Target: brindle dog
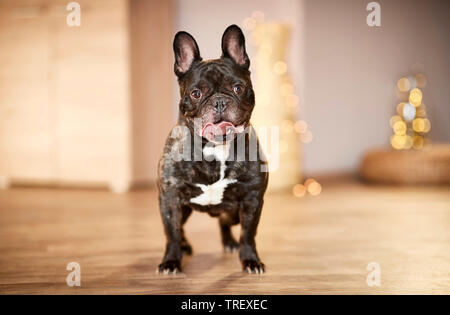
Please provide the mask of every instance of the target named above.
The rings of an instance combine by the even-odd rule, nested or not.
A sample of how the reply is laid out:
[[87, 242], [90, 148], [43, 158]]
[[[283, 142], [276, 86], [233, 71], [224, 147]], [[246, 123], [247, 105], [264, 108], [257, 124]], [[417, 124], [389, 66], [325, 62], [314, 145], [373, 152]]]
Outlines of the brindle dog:
[[[191, 35], [185, 32], [176, 33], [173, 45], [175, 56], [174, 69], [178, 79], [180, 89], [179, 116], [178, 121], [167, 141], [159, 166], [159, 178], [158, 182], [160, 210], [167, 240], [164, 258], [158, 269], [159, 273], [169, 274], [181, 272], [181, 264], [182, 254], [192, 254], [192, 248], [185, 236], [183, 226], [194, 209], [218, 217], [223, 246], [226, 251], [238, 250], [243, 270], [249, 273], [263, 273], [265, 268], [257, 253], [255, 239], [268, 180], [265, 158], [260, 150], [256, 134], [250, 123], [251, 114], [255, 104], [255, 98], [249, 71], [250, 61], [246, 52], [244, 35], [238, 26], [232, 25], [225, 30], [222, 39], [222, 57], [214, 60], [202, 60], [197, 43]], [[241, 223], [241, 234], [238, 243], [232, 235], [231, 226]], [[174, 156], [187, 148], [193, 148], [182, 160]], [[256, 159], [251, 157], [257, 151]]]

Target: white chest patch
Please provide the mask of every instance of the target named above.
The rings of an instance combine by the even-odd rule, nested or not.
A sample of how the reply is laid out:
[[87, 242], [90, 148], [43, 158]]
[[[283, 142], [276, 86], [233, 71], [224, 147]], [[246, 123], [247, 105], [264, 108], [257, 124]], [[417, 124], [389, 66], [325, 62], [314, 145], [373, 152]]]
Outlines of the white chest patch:
[[204, 156], [214, 155], [215, 159], [221, 163], [220, 168], [220, 179], [212, 184], [211, 185], [197, 184], [195, 185], [202, 190], [202, 194], [196, 197], [190, 199], [190, 202], [193, 203], [205, 206], [208, 205], [216, 205], [222, 203], [223, 195], [225, 190], [228, 185], [236, 182], [236, 179], [225, 178], [225, 167], [226, 169], [225, 161], [227, 160], [229, 152], [229, 148], [227, 144], [223, 145], [218, 145], [213, 147], [207, 146], [203, 149]]

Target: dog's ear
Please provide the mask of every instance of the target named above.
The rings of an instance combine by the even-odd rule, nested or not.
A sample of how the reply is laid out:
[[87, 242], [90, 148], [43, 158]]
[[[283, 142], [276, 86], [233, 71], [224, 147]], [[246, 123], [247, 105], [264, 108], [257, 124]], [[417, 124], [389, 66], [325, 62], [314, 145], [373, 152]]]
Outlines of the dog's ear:
[[245, 38], [243, 33], [241, 29], [236, 25], [230, 25], [225, 31], [222, 38], [222, 58], [231, 58], [235, 63], [244, 68], [248, 69], [250, 65], [250, 61], [248, 56], [246, 52], [245, 43]]
[[198, 46], [194, 38], [188, 33], [183, 31], [177, 33], [174, 38], [173, 47], [175, 58], [174, 70], [176, 75], [180, 77], [186, 73], [194, 63], [202, 60], [199, 50]]

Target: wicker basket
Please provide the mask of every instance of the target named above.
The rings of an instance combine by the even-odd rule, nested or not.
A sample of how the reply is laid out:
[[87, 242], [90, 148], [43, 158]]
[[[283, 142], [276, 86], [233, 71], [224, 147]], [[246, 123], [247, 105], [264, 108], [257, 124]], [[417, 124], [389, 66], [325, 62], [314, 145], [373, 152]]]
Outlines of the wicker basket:
[[412, 150], [406, 151], [395, 151], [391, 149], [380, 149], [371, 151], [366, 154], [363, 159], [360, 170], [361, 177], [365, 180], [371, 182], [391, 184], [450, 184], [450, 144], [433, 145], [429, 150], [417, 151]]

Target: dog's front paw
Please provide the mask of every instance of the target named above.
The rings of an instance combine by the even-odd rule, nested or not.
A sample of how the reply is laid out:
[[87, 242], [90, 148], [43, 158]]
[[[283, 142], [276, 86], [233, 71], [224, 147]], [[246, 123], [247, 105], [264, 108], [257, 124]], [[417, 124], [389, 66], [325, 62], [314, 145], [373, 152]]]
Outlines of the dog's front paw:
[[244, 260], [243, 262], [242, 260], [243, 271], [244, 271], [250, 274], [254, 273], [255, 274], [261, 274], [265, 272], [265, 267], [263, 263], [259, 261], [253, 260]]
[[170, 260], [172, 261], [167, 261], [162, 263], [158, 266], [157, 273], [166, 275], [173, 274], [181, 273], [181, 262], [178, 260]]

